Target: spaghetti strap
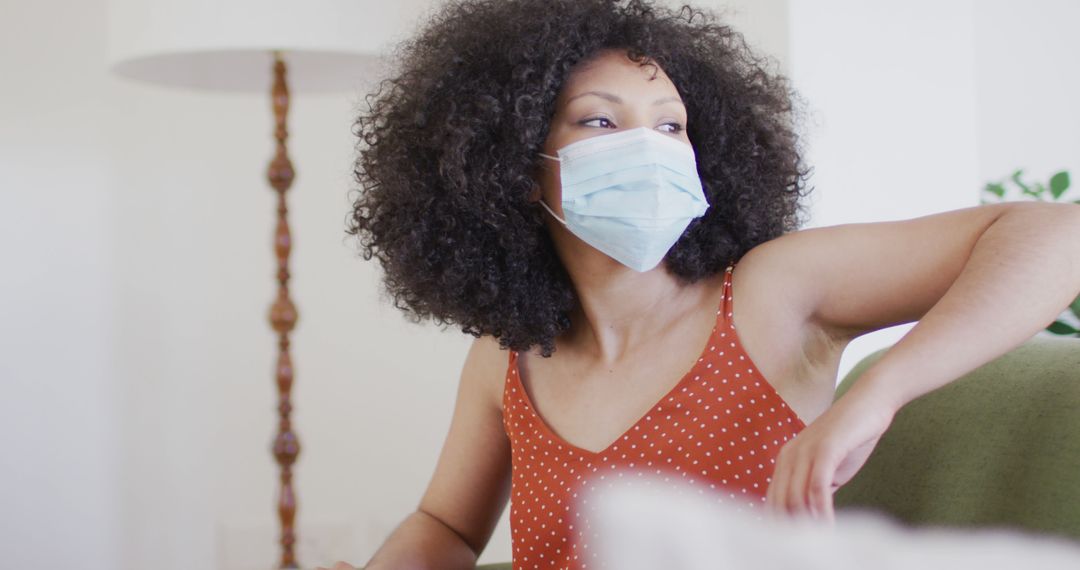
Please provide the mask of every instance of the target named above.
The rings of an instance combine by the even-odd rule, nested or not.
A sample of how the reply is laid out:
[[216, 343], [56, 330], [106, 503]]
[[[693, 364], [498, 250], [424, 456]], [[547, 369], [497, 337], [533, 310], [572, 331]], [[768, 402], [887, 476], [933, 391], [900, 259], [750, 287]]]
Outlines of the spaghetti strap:
[[736, 264], [731, 262], [725, 270], [723, 286], [722, 299], [718, 316], [718, 321], [728, 321], [732, 311], [732, 292], [733, 272]]
[[517, 371], [517, 367], [518, 351], [512, 349], [508, 350], [507, 366], [504, 377], [504, 396], [508, 394], [511, 388], [512, 380]]

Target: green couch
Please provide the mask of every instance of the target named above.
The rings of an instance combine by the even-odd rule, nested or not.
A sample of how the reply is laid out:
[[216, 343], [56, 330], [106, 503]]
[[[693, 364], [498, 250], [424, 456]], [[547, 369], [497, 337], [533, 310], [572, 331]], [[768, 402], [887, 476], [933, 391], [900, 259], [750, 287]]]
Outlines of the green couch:
[[[1080, 541], [1080, 339], [1036, 335], [1014, 350], [901, 408], [862, 469], [846, 485], [834, 492], [835, 509], [862, 508], [884, 512], [907, 526], [978, 527], [1005, 527], [1066, 537]], [[887, 350], [883, 348], [860, 361], [837, 388], [837, 399], [852, 385], [855, 379]]]
[[[866, 462], [852, 480], [834, 494], [835, 509], [877, 510], [908, 526], [977, 527], [1005, 527], [1063, 536], [1080, 541], [1080, 339], [1035, 336], [1019, 347], [939, 389], [914, 400], [900, 410]], [[836, 399], [843, 395], [862, 373], [888, 350], [884, 348], [865, 357], [849, 372], [837, 388]], [[510, 562], [478, 565], [477, 570], [511, 570]]]

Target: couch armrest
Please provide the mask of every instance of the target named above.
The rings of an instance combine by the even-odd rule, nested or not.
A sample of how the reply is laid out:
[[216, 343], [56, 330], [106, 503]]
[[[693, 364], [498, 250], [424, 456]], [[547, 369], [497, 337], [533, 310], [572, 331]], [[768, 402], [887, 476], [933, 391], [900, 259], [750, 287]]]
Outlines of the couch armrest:
[[[1017, 348], [958, 379], [905, 405], [898, 413], [862, 469], [848, 484], [833, 493], [836, 509], [862, 508], [884, 512], [911, 526], [934, 525], [961, 527], [1003, 526], [1061, 535], [1080, 540], [1080, 340], [1037, 335]], [[887, 348], [863, 358], [837, 388], [836, 401]]]

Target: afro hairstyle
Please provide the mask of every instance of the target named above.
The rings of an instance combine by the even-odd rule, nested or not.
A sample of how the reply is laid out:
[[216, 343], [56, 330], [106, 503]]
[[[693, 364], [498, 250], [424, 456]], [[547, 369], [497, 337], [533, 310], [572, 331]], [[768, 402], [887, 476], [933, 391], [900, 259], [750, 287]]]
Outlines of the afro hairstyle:
[[752, 53], [742, 34], [722, 22], [715, 13], [685, 5], [677, 10], [640, 0], [450, 0], [440, 6], [414, 35], [399, 43], [393, 53], [393, 71], [365, 97], [368, 107], [353, 123], [357, 154], [353, 170], [358, 187], [345, 232], [357, 238], [363, 259], [378, 258], [384, 272], [383, 283], [394, 305], [418, 322], [428, 317], [440, 325], [456, 325], [472, 336], [493, 335], [504, 349], [526, 351], [539, 344], [543, 357], [553, 354], [556, 337], [567, 328], [578, 297], [543, 222], [541, 205], [528, 199], [537, 182], [534, 173], [560, 90], [575, 65], [608, 48], [625, 49], [633, 61], [655, 61], [673, 81], [687, 108], [687, 134], [696, 153], [698, 172], [710, 207], [705, 215], [692, 221], [661, 262], [684, 285], [723, 270], [755, 246], [799, 227], [806, 209], [800, 198], [808, 192], [792, 102], [798, 98], [785, 77], [770, 70], [770, 60]]

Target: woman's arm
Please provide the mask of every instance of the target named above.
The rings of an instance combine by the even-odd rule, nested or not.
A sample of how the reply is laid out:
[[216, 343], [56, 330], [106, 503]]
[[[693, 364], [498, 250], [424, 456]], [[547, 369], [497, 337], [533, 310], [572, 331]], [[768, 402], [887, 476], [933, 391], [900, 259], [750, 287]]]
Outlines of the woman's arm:
[[776, 239], [787, 244], [772, 248], [779, 258], [787, 259], [794, 274], [816, 266], [819, 275], [803, 277], [800, 297], [807, 315], [815, 315], [834, 330], [849, 331], [849, 338], [885, 326], [920, 320], [911, 330], [860, 376], [859, 380], [830, 409], [780, 450], [766, 501], [778, 512], [801, 513], [832, 518], [832, 492], [851, 478], [863, 464], [894, 415], [905, 404], [960, 377], [1023, 343], [1053, 320], [1080, 293], [1080, 207], [1068, 204], [1021, 202], [964, 209], [904, 221], [816, 228]]
[[[412, 569], [474, 569], [478, 554], [463, 539], [458, 533], [435, 517], [419, 509], [403, 520], [394, 530], [363, 568], [369, 570]], [[342, 568], [335, 567], [335, 570], [343, 570], [351, 568], [347, 565]]]
[[[493, 338], [485, 336], [474, 341], [465, 359], [450, 427], [431, 480], [416, 510], [403, 520], [364, 566], [366, 570], [472, 569], [488, 541], [509, 499], [511, 479], [511, 449], [503, 428], [501, 400], [508, 355]], [[352, 567], [339, 562], [334, 570], [345, 570]]]
[[[919, 322], [862, 375], [851, 389], [855, 398], [865, 398], [888, 402], [897, 410], [911, 401], [952, 381], [1015, 348], [1046, 327], [1080, 294], [1080, 206], [1062, 203], [1018, 202], [1000, 205], [1009, 207], [977, 236], [969, 252], [953, 264], [961, 266], [957, 275], [943, 277], [932, 289], [945, 291], [933, 298], [933, 304], [920, 312]], [[912, 252], [904, 264], [908, 268], [891, 270], [895, 274], [918, 271], [917, 265], [936, 254]], [[879, 278], [888, 279], [890, 272], [879, 269]], [[942, 243], [937, 247], [948, 248], [950, 244]]]

